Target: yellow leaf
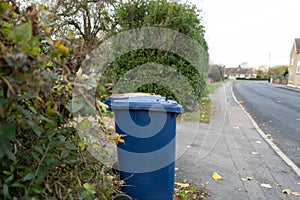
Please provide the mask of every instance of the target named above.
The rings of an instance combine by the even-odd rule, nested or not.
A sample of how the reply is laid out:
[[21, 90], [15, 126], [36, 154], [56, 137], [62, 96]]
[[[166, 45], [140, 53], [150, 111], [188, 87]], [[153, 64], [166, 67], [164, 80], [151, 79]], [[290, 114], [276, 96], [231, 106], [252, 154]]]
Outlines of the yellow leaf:
[[112, 142], [115, 142], [117, 145], [120, 141], [120, 143], [125, 143], [124, 139], [121, 138], [125, 136], [126, 135], [121, 135], [117, 133], [114, 135], [116, 136], [110, 137], [107, 138]]
[[55, 44], [55, 46], [57, 50], [57, 52], [63, 55], [67, 55], [69, 53], [69, 49], [65, 46], [63, 44], [62, 45], [60, 40], [59, 39]]
[[192, 193], [196, 192], [192, 189], [188, 190], [188, 192]]
[[71, 40], [75, 38], [73, 32], [69, 29], [68, 31], [69, 37]]
[[250, 181], [254, 179], [251, 177], [247, 177], [245, 178], [240, 178], [243, 182]]
[[221, 176], [216, 172], [215, 171], [212, 175], [212, 178], [215, 180], [222, 180], [222, 176]]
[[84, 151], [85, 150], [85, 146], [84, 142], [80, 141], [79, 143], [78, 141], [78, 146], [79, 146], [81, 151]]
[[48, 27], [46, 27], [45, 30], [46, 33], [49, 34], [50, 34], [52, 29]]
[[125, 143], [124, 139], [118, 139], [118, 142], [123, 143]]
[[285, 189], [281, 191], [284, 193], [290, 195], [291, 194], [291, 190], [289, 189]]
[[53, 66], [52, 62], [50, 60], [47, 64], [48, 68], [49, 67]]
[[270, 138], [271, 136], [272, 138], [272, 134], [266, 134], [266, 136]]
[[180, 183], [176, 182], [174, 183], [176, 187], [177, 186], [178, 186], [182, 188], [186, 188], [190, 186], [189, 185], [188, 183]]

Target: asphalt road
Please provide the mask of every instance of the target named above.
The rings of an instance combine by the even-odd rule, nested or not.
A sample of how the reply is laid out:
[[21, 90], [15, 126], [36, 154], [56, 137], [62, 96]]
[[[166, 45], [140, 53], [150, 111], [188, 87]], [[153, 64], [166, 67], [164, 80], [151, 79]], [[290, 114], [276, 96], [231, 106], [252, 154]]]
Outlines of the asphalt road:
[[233, 85], [233, 91], [239, 101], [242, 101], [245, 108], [264, 132], [273, 139], [273, 142], [300, 168], [300, 92], [291, 90], [284, 88], [275, 86], [267, 82], [257, 81], [246, 81], [244, 82], [235, 82]]

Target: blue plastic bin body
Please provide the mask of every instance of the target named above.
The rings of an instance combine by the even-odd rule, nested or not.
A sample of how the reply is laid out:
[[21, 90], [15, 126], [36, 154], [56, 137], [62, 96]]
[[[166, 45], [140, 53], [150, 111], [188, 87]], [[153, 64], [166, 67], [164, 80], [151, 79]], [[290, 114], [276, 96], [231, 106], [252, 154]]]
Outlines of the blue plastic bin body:
[[172, 200], [174, 191], [175, 150], [176, 146], [176, 118], [178, 114], [183, 112], [182, 107], [176, 102], [162, 97], [152, 96], [138, 96], [136, 97], [111, 98], [106, 101], [115, 115], [115, 124], [117, 133], [125, 135], [124, 139], [125, 143], [118, 143], [118, 158], [120, 170], [120, 178], [126, 182], [123, 187], [123, 191], [134, 199], [141, 200]]

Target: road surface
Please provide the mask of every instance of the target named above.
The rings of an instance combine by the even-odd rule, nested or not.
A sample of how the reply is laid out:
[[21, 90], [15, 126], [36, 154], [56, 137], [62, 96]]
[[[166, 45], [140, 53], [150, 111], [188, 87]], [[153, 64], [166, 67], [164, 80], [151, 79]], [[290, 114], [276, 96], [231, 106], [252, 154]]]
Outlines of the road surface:
[[284, 88], [275, 86], [267, 82], [257, 81], [244, 81], [242, 82], [235, 82], [233, 85], [233, 91], [239, 101], [242, 101], [245, 108], [264, 132], [273, 139], [273, 142], [300, 168], [300, 92], [291, 90]]

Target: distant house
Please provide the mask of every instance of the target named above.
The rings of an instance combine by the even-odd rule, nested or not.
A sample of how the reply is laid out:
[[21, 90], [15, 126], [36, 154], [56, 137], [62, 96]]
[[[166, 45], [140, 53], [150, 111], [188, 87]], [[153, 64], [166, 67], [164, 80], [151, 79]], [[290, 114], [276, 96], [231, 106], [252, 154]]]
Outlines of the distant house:
[[255, 70], [251, 69], [243, 68], [240, 66], [236, 68], [224, 68], [224, 77], [230, 80], [235, 80], [237, 78], [245, 78], [247, 79], [252, 78], [256, 78], [257, 76]]
[[290, 56], [290, 64], [288, 70], [289, 74], [288, 81], [288, 86], [296, 87], [300, 88], [300, 38], [296, 38], [294, 41]]

